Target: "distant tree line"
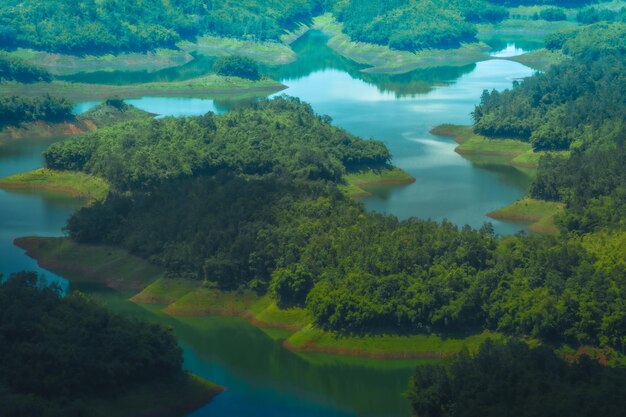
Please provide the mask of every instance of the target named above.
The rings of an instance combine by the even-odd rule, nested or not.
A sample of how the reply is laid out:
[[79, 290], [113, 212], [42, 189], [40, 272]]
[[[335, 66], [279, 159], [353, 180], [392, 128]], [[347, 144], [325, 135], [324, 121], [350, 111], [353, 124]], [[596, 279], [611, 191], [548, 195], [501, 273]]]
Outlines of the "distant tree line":
[[92, 415], [84, 400], [112, 397], [139, 384], [162, 378], [173, 379], [182, 377], [182, 353], [171, 333], [159, 326], [129, 319], [112, 313], [82, 294], [77, 293], [62, 297], [59, 288], [53, 285], [48, 286], [33, 272], [14, 273], [7, 281], [0, 281], [0, 380], [0, 414], [4, 416], [34, 416], [51, 417]]
[[13, 57], [5, 53], [0, 52], [0, 82], [7, 81], [16, 81], [22, 83], [45, 82], [50, 82], [52, 78], [51, 74], [46, 70], [28, 63], [20, 58]]
[[217, 2], [206, 0], [174, 0], [166, 2], [159, 0], [106, 0], [102, 1], [88, 0], [5, 0], [0, 11], [0, 45], [7, 47], [21, 46], [53, 52], [80, 54], [98, 54], [133, 51], [145, 51], [160, 47], [172, 47], [182, 39], [193, 39], [198, 36], [207, 34], [265, 40], [278, 40], [285, 30], [294, 29], [299, 22], [308, 23], [319, 6], [315, 0], [293, 0], [285, 1], [275, 0], [244, 2], [230, 0]]
[[618, 22], [620, 21], [626, 23], [626, 7], [623, 7], [618, 10], [607, 9], [605, 8], [598, 8], [593, 6], [589, 6], [579, 11], [576, 16], [577, 21], [584, 24], [591, 24], [603, 21], [612, 22]]
[[46, 95], [46, 96], [30, 98], [31, 97], [11, 96], [0, 98], [0, 127], [10, 125], [18, 125], [22, 123], [38, 121], [53, 122], [57, 122], [67, 120], [73, 118], [73, 105], [67, 99]]

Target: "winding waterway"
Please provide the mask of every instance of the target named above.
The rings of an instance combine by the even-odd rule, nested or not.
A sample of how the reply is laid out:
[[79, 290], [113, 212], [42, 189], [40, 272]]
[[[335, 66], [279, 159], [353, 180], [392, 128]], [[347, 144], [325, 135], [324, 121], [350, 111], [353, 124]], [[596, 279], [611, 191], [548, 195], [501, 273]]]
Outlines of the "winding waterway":
[[[358, 135], [383, 140], [392, 152], [393, 163], [412, 174], [417, 182], [406, 186], [371, 189], [374, 195], [363, 200], [367, 209], [389, 213], [405, 218], [412, 216], [448, 219], [456, 223], [479, 226], [486, 220], [485, 213], [509, 203], [524, 194], [530, 178], [524, 171], [495, 164], [490, 158], [466, 159], [455, 153], [453, 140], [432, 136], [428, 130], [440, 123], [470, 124], [470, 113], [484, 88], [505, 89], [514, 79], [532, 75], [531, 69], [510, 61], [495, 59], [464, 67], [423, 70], [403, 75], [379, 75], [362, 72], [363, 67], [338, 56], [325, 46], [325, 38], [320, 33], [311, 33], [294, 43], [294, 48], [301, 56], [295, 63], [263, 70], [289, 87], [283, 92], [311, 103], [316, 112], [330, 115], [336, 125]], [[408, 408], [402, 396], [415, 361], [378, 361], [356, 358], [343, 358], [320, 354], [296, 354], [280, 348], [281, 332], [259, 330], [241, 319], [217, 317], [175, 319], [161, 314], [153, 307], [143, 307], [127, 302], [124, 295], [103, 289], [82, 287], [104, 300], [114, 309], [172, 326], [184, 351], [185, 365], [191, 371], [226, 387], [227, 391], [191, 416], [407, 416]], [[5, 274], [25, 269], [42, 271], [49, 278], [64, 283], [62, 278], [41, 269], [11, 243], [15, 237], [30, 235], [59, 235], [67, 218], [81, 202], [54, 194], [17, 192], [0, 190], [0, 271]], [[208, 99], [146, 97], [128, 102], [162, 116], [200, 114], [207, 111], [222, 112], [241, 103]], [[0, 143], [0, 177], [42, 166], [41, 152], [58, 138], [43, 140], [22, 140]], [[144, 82], [146, 77], [177, 79], [198, 75], [211, 60], [205, 60], [163, 73], [138, 75], [99, 74], [94, 78], [104, 82]], [[522, 229], [524, 225], [493, 222], [498, 233], [511, 233]], [[84, 111], [95, 103], [81, 103], [76, 111]], [[512, 44], [504, 54], [518, 49]]]

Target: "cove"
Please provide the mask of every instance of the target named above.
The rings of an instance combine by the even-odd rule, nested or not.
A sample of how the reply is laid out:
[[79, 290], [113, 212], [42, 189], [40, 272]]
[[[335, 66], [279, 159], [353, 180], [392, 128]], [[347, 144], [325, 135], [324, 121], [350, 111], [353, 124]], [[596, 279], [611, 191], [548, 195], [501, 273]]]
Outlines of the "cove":
[[[417, 180], [414, 184], [402, 187], [378, 187], [364, 202], [368, 209], [391, 213], [403, 218], [414, 216], [449, 219], [460, 224], [481, 225], [487, 212], [505, 205], [522, 195], [528, 184], [528, 177], [522, 170], [504, 168], [488, 159], [470, 161], [454, 152], [455, 142], [428, 134], [432, 126], [445, 122], [470, 124], [470, 113], [484, 88], [506, 89], [514, 79], [531, 75], [533, 70], [513, 62], [495, 59], [464, 67], [421, 70], [402, 75], [372, 74], [362, 71], [363, 67], [339, 56], [325, 46], [325, 37], [313, 31], [293, 45], [302, 57], [288, 66], [263, 69], [290, 87], [284, 92], [311, 103], [316, 112], [332, 116], [335, 124], [361, 136], [383, 140], [391, 150], [395, 164], [411, 173]], [[116, 311], [141, 317], [171, 326], [183, 347], [186, 369], [226, 387], [227, 391], [191, 416], [409, 416], [408, 403], [401, 397], [416, 361], [382, 361], [315, 354], [302, 354], [285, 351], [280, 344], [281, 333], [261, 330], [240, 319], [223, 317], [175, 318], [164, 315], [153, 306], [139, 306], [126, 301], [127, 295], [95, 287], [72, 287], [95, 295]], [[31, 235], [60, 235], [65, 221], [81, 202], [55, 194], [28, 193], [0, 190], [0, 271], [7, 273], [27, 269], [43, 273], [50, 279], [65, 283], [64, 279], [41, 269], [11, 243], [15, 237]], [[226, 99], [170, 98], [146, 97], [129, 103], [164, 116], [227, 111], [243, 103]], [[0, 144], [0, 175], [4, 176], [43, 166], [41, 152], [60, 137], [46, 140], [24, 139]], [[494, 222], [498, 233], [510, 233], [522, 229], [522, 225]], [[76, 107], [77, 112], [84, 111], [95, 103], [84, 103]]]

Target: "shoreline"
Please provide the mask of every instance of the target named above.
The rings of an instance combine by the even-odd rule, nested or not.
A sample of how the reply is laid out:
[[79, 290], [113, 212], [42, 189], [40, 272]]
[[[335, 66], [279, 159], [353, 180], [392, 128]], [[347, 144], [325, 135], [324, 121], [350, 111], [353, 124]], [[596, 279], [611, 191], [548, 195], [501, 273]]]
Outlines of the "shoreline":
[[339, 188], [346, 194], [353, 199], [369, 197], [373, 194], [365, 189], [368, 187], [372, 187], [390, 185], [406, 185], [414, 183], [417, 180], [401, 168], [394, 167], [382, 169], [370, 169], [349, 173], [344, 176], [345, 184], [339, 185]]
[[505, 207], [493, 211], [487, 214], [488, 217], [501, 220], [512, 221], [519, 221], [529, 223], [528, 229], [534, 233], [547, 234], [556, 234], [560, 231], [555, 223], [555, 216], [564, 211], [564, 204], [560, 203], [533, 199], [528, 197], [525, 197], [512, 203]]
[[89, 119], [81, 120], [77, 118], [76, 119], [53, 123], [38, 121], [26, 123], [16, 126], [6, 126], [0, 129], [0, 142], [14, 140], [29, 138], [51, 138], [59, 136], [67, 136], [85, 133], [97, 129]]
[[45, 168], [39, 168], [34, 170], [8, 176], [0, 179], [0, 189], [36, 191], [46, 191], [62, 193], [75, 198], [87, 200], [88, 204], [105, 198], [108, 193], [110, 186], [106, 181], [97, 177], [78, 172], [64, 171], [58, 171]]
[[473, 349], [488, 337], [502, 337], [495, 333], [485, 332], [457, 338], [443, 337], [435, 334], [352, 336], [342, 336], [313, 327], [307, 312], [301, 308], [281, 309], [267, 296], [257, 296], [249, 292], [224, 292], [202, 287], [200, 283], [190, 282], [171, 298], [164, 298], [170, 290], [159, 284], [165, 282], [165, 271], [118, 248], [77, 244], [66, 238], [22, 237], [14, 240], [15, 245], [25, 250], [27, 255], [35, 259], [40, 267], [65, 276], [69, 281], [99, 283], [113, 289], [134, 293], [128, 301], [140, 303], [147, 301], [176, 300], [168, 304], [150, 303], [160, 306], [159, 311], [173, 317], [200, 317], [214, 314], [241, 318], [261, 329], [281, 329], [289, 332], [280, 342], [285, 349], [296, 352], [314, 352], [334, 354], [344, 356], [378, 359], [444, 359], [458, 352], [464, 347]]
[[75, 83], [60, 81], [53, 81], [49, 83], [35, 83], [26, 85], [13, 82], [4, 83], [0, 85], [0, 94], [17, 95], [32, 97], [51, 95], [63, 96], [76, 101], [95, 99], [103, 99], [113, 96], [118, 96], [124, 99], [139, 98], [147, 96], [160, 97], [201, 97], [245, 95], [266, 95], [284, 90], [288, 87], [274, 80], [264, 79], [253, 81], [235, 77], [228, 77], [211, 74], [205, 76], [183, 81], [162, 82], [122, 85], [114, 85]]
[[529, 143], [514, 139], [493, 139], [482, 136], [473, 132], [472, 126], [444, 124], [433, 127], [429, 132], [436, 136], [452, 138], [458, 145], [455, 149], [455, 152], [461, 155], [481, 155], [486, 156], [501, 157], [507, 159], [501, 164], [524, 168], [537, 169], [540, 157], [546, 152], [535, 152]]

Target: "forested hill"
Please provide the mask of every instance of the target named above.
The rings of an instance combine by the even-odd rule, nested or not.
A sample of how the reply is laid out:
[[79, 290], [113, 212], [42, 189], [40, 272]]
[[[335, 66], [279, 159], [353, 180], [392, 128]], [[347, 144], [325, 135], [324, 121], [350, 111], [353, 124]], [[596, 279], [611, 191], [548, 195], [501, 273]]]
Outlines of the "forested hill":
[[317, 8], [315, 0], [270, 0], [246, 2], [235, 1], [177, 0], [166, 1], [158, 0], [0, 0], [0, 44], [4, 47], [20, 46], [54, 52], [97, 54], [127, 51], [144, 51], [159, 47], [173, 47], [176, 42], [182, 39], [192, 39], [199, 35], [206, 34], [250, 38], [259, 40], [276, 39], [287, 30], [295, 28], [298, 22], [308, 23]]
[[221, 170], [247, 175], [284, 174], [310, 180], [320, 179], [338, 182], [346, 171], [366, 167], [385, 167], [391, 157], [387, 149], [381, 142], [363, 140], [331, 125], [328, 116], [316, 116], [310, 106], [294, 98], [278, 97], [218, 116], [209, 113], [201, 117], [187, 118], [166, 118], [158, 120], [147, 120], [119, 125], [54, 145], [45, 152], [45, 162], [50, 169], [80, 170], [103, 177], [120, 189], [146, 189], [166, 180], [203, 174], [214, 174]]

